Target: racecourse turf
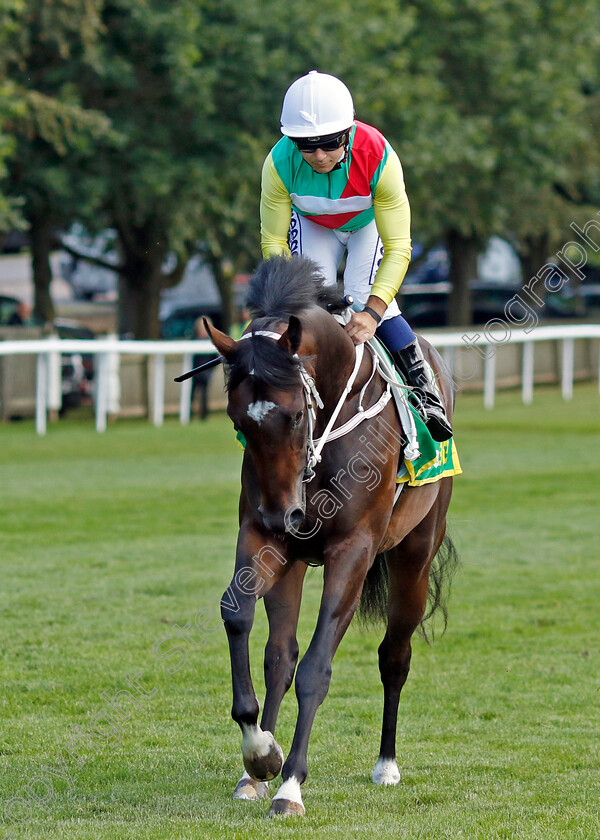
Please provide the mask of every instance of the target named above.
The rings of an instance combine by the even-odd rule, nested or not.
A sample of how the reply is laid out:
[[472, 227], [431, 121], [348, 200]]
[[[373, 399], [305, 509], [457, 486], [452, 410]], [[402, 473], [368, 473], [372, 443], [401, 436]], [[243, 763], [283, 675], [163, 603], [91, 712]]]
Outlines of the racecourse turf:
[[[483, 411], [480, 395], [459, 395], [455, 434], [465, 474], [456, 480], [449, 526], [462, 561], [452, 589], [448, 631], [431, 645], [415, 640], [411, 674], [401, 700], [398, 759], [403, 778], [396, 788], [377, 788], [369, 781], [379, 744], [382, 697], [376, 653], [382, 632], [352, 625], [335, 658], [331, 690], [316, 719], [309, 754], [309, 776], [303, 788], [306, 818], [265, 820], [268, 804], [233, 801], [231, 795], [242, 769], [239, 731], [230, 718], [231, 686], [224, 631], [213, 623], [211, 609], [230, 579], [235, 541], [240, 455], [230, 424], [222, 413], [185, 428], [172, 419], [159, 430], [142, 421], [119, 421], [97, 435], [90, 417], [74, 415], [51, 426], [45, 438], [38, 438], [30, 421], [0, 427], [0, 652], [0, 838], [141, 840], [347, 838], [391, 837], [406, 840], [542, 840], [600, 838], [600, 715], [599, 544], [600, 398], [594, 385], [581, 385], [567, 404], [555, 388], [537, 388], [533, 406], [522, 406], [517, 392], [501, 393], [494, 411]], [[129, 718], [116, 727], [101, 713], [116, 692], [127, 687], [125, 674], [139, 674], [138, 706], [123, 702]], [[304, 650], [315, 622], [322, 575], [309, 571], [299, 634]], [[204, 634], [195, 631], [196, 650], [180, 640], [181, 651], [164, 657], [177, 640], [152, 647], [177, 624], [183, 627], [204, 607]], [[261, 697], [265, 618], [260, 604], [251, 643], [255, 684]], [[291, 742], [297, 702], [292, 691], [284, 701], [277, 736], [286, 752]], [[78, 759], [64, 752], [79, 732]], [[92, 721], [100, 735], [87, 741]]]

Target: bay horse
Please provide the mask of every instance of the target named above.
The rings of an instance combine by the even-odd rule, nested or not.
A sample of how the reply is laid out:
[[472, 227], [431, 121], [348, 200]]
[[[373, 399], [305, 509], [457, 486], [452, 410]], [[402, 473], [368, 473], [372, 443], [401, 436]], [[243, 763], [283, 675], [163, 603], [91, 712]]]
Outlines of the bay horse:
[[[405, 442], [388, 386], [366, 346], [356, 347], [331, 310], [339, 296], [325, 287], [315, 264], [303, 258], [272, 257], [261, 264], [251, 281], [248, 306], [253, 319], [239, 341], [208, 325], [210, 336], [227, 367], [228, 415], [245, 439], [239, 510], [239, 528], [234, 575], [221, 603], [230, 652], [233, 687], [232, 717], [241, 727], [244, 770], [233, 797], [256, 800], [268, 796], [268, 782], [282, 772], [283, 782], [271, 804], [269, 815], [304, 815], [301, 787], [307, 776], [307, 749], [314, 718], [329, 689], [334, 654], [360, 602], [365, 613], [385, 618], [388, 626], [379, 649], [379, 667], [384, 690], [383, 724], [379, 756], [372, 777], [375, 784], [394, 785], [401, 779], [396, 760], [396, 734], [399, 698], [409, 672], [412, 636], [423, 620], [429, 592], [435, 607], [441, 604], [441, 585], [456, 557], [446, 532], [446, 515], [452, 491], [452, 477], [405, 489], [395, 503], [396, 477]], [[303, 582], [308, 564], [324, 566], [323, 590], [314, 637], [296, 670], [299, 651], [296, 635]], [[266, 695], [261, 721], [250, 670], [249, 641], [257, 601], [264, 599], [269, 625], [264, 664]], [[295, 686], [299, 709], [293, 742], [286, 761], [274, 735], [280, 705], [296, 673]], [[452, 411], [453, 393], [450, 381], [441, 375], [443, 363], [436, 351], [424, 342], [424, 351], [438, 376], [449, 417]]]

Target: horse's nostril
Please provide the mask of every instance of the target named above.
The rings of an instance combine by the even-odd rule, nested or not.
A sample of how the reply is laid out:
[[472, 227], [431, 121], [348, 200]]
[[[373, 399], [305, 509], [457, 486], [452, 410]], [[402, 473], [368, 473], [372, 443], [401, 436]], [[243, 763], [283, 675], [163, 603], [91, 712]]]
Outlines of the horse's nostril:
[[304, 518], [304, 512], [302, 508], [298, 507], [287, 513], [286, 520], [286, 529], [293, 532], [298, 531], [303, 522]]
[[256, 509], [260, 516], [265, 527], [270, 530], [276, 533], [283, 534], [287, 532], [294, 534], [298, 532], [304, 520], [304, 511], [302, 507], [290, 507], [285, 512], [277, 510], [267, 511], [260, 504]]

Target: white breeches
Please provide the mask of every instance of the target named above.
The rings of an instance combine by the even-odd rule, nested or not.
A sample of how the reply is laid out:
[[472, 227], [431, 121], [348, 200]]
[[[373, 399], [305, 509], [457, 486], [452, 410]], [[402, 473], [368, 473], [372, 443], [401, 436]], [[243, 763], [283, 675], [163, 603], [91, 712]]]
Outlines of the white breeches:
[[[336, 285], [338, 267], [346, 251], [346, 263], [343, 276], [344, 292], [354, 298], [354, 308], [360, 310], [366, 305], [383, 255], [383, 246], [374, 220], [364, 227], [352, 232], [347, 232], [328, 229], [293, 211], [288, 236], [289, 246], [292, 253], [308, 257], [318, 264], [322, 270], [327, 284]], [[397, 303], [394, 299], [383, 316], [384, 321], [401, 313]]]

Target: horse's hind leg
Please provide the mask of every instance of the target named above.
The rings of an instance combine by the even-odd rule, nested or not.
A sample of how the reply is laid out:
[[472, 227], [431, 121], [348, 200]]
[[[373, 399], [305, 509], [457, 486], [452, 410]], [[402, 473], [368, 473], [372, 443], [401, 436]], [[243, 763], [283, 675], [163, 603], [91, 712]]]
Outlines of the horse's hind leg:
[[[283, 698], [292, 683], [298, 656], [298, 646], [296, 635], [301, 599], [303, 581], [308, 567], [303, 563], [297, 562], [286, 576], [275, 584], [265, 597], [264, 601], [269, 623], [269, 636], [265, 650], [264, 670], [265, 674], [266, 694], [260, 729], [274, 734], [279, 709]], [[233, 795], [235, 799], [250, 800], [261, 800], [269, 795], [269, 782], [255, 780], [245, 771], [236, 787]]]
[[411, 657], [411, 638], [424, 614], [427, 600], [430, 565], [444, 537], [445, 522], [439, 523], [439, 509], [437, 503], [425, 519], [395, 548], [387, 553], [389, 586], [388, 621], [386, 634], [379, 648], [379, 667], [384, 690], [384, 707], [380, 753], [372, 777], [374, 784], [395, 785], [401, 779], [396, 760], [396, 736], [399, 700], [401, 692], [409, 673]]

